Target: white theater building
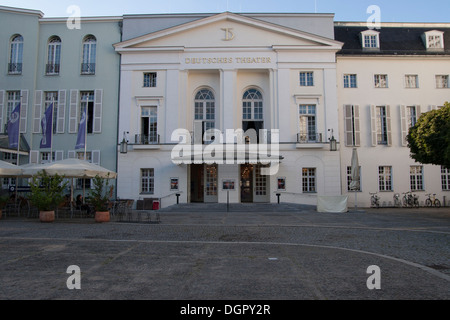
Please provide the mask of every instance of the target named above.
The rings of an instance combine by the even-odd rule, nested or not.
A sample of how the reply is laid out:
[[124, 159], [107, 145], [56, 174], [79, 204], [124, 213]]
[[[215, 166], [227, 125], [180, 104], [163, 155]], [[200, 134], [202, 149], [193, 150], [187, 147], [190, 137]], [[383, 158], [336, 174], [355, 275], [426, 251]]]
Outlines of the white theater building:
[[[277, 202], [277, 193], [286, 202], [316, 204], [318, 195], [341, 195], [341, 177], [339, 149], [332, 152], [329, 141], [333, 137], [339, 140], [339, 125], [336, 62], [336, 55], [343, 43], [334, 40], [334, 23], [332, 14], [235, 14], [227, 12], [219, 14], [141, 15], [124, 15], [123, 20], [123, 41], [114, 45], [115, 49], [121, 56], [119, 122], [119, 143], [126, 141], [118, 157], [118, 197], [138, 200], [160, 198], [162, 207], [176, 203], [176, 193], [180, 203], [191, 202]], [[258, 139], [254, 137], [239, 139], [239, 130], [259, 133]], [[237, 136], [226, 134], [228, 129]], [[190, 149], [193, 153], [179, 152]]]

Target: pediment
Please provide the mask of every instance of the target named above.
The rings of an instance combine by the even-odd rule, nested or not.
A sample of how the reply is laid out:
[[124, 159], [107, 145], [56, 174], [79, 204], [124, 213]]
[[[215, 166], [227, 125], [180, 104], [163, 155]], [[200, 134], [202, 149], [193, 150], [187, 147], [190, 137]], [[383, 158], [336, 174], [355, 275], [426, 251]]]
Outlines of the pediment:
[[253, 47], [257, 48], [266, 47], [318, 47], [334, 49], [340, 49], [342, 44], [334, 40], [307, 33], [240, 15], [226, 12], [185, 24], [145, 35], [116, 44], [115, 47], [117, 51], [140, 50], [144, 50], [148, 48], [216, 48], [221, 48], [228, 47], [232, 48], [245, 47]]

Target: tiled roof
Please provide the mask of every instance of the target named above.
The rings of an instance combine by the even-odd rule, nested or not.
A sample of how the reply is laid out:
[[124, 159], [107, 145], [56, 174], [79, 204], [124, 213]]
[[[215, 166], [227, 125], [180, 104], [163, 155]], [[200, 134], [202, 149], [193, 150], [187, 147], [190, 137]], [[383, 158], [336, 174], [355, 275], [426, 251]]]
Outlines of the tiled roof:
[[[337, 53], [340, 55], [450, 55], [450, 28], [434, 28], [412, 27], [383, 27], [378, 29], [380, 42], [380, 50], [371, 50], [363, 49], [360, 38], [360, 33], [368, 29], [367, 27], [359, 26], [335, 26], [335, 40], [339, 41], [344, 43], [342, 50]], [[424, 32], [435, 30], [444, 32], [444, 50], [427, 50], [422, 38]]]

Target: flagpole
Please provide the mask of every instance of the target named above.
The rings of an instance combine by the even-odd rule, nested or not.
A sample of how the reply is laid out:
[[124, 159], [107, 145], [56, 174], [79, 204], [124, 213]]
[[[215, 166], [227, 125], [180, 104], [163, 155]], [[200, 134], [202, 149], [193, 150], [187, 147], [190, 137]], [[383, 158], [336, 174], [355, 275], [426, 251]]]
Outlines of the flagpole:
[[53, 162], [53, 128], [54, 110], [54, 96], [52, 96], [52, 104], [51, 121], [51, 137], [50, 154], [50, 162]]
[[[22, 92], [21, 90], [19, 106], [20, 104], [19, 111], [19, 119], [16, 121], [19, 121], [18, 135], [17, 144], [17, 165], [20, 166], [20, 120], [21, 118], [20, 117], [22, 106], [21, 107], [22, 101]], [[15, 191], [16, 205], [18, 205], [18, 192], [19, 180], [19, 176], [17, 176], [16, 179], [15, 186]], [[19, 208], [17, 208], [18, 212], [18, 216], [19, 214]]]
[[[87, 153], [87, 135], [88, 117], [88, 111], [89, 103], [87, 103], [85, 109], [85, 134], [84, 153], [84, 160], [87, 161], [87, 157], [86, 159]], [[83, 182], [83, 205], [85, 202], [85, 181], [86, 179], [84, 177]]]

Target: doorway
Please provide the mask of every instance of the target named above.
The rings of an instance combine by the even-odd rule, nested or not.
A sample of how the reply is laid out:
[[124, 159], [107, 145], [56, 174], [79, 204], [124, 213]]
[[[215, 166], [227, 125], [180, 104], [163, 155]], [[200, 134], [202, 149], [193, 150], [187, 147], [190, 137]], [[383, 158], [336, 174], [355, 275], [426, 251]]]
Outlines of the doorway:
[[190, 202], [213, 203], [218, 202], [218, 166], [215, 164], [210, 165], [204, 164], [191, 164], [190, 167]]
[[248, 202], [270, 202], [269, 193], [269, 180], [267, 175], [262, 175], [261, 172], [262, 164], [242, 164], [240, 167], [240, 180], [241, 202], [245, 203]]

